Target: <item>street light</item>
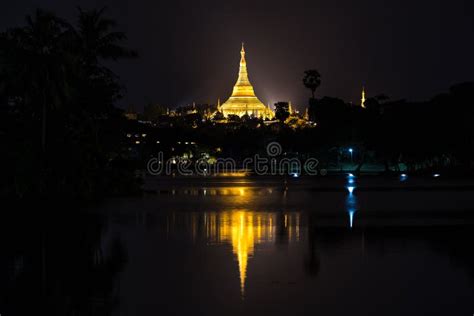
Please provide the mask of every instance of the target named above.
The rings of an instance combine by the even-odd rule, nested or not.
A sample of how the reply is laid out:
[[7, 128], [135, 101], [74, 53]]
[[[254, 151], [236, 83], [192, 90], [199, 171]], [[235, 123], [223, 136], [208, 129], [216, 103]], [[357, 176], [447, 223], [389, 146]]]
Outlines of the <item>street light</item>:
[[351, 157], [351, 163], [353, 163], [353, 149], [351, 148], [349, 148], [349, 150]]

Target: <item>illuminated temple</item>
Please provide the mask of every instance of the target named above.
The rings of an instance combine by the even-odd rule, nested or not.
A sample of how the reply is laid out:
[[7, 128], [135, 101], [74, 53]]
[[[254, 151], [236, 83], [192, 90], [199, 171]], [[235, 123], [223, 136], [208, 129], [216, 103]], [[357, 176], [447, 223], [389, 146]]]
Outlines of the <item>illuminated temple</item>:
[[233, 90], [232, 94], [230, 97], [219, 109], [226, 118], [229, 115], [236, 115], [240, 117], [244, 115], [271, 119], [274, 117], [274, 113], [271, 109], [266, 107], [257, 97], [255, 94], [254, 89], [249, 80], [245, 56], [245, 52], [243, 42], [242, 44], [240, 65], [238, 78]]

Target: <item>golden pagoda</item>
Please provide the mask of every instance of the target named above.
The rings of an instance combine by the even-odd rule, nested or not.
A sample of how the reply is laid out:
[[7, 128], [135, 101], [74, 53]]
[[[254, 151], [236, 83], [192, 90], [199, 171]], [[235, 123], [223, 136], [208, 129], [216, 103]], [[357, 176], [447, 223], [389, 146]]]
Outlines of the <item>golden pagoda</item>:
[[248, 115], [265, 119], [271, 119], [274, 117], [274, 113], [271, 109], [266, 107], [256, 96], [253, 87], [249, 81], [245, 56], [244, 44], [242, 43], [240, 66], [238, 78], [233, 90], [231, 97], [220, 107], [222, 112], [225, 117], [229, 115], [236, 115], [240, 117]]

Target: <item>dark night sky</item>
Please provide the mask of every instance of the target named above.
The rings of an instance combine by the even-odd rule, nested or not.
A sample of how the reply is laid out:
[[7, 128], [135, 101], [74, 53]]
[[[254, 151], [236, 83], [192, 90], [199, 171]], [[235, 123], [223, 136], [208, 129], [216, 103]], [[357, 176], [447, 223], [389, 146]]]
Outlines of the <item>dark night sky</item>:
[[368, 95], [384, 93], [393, 98], [425, 99], [445, 90], [453, 83], [474, 79], [474, 5], [472, 1], [452, 0], [439, 1], [433, 0], [369, 0], [353, 1], [345, 0], [321, 1], [282, 0], [264, 1], [231, 0], [171, 1], [112, 0], [75, 2], [64, 0], [17, 0], [0, 2], [0, 28], [22, 24], [26, 14], [38, 7], [49, 9], [66, 18], [73, 18], [77, 4], [85, 8], [109, 6], [108, 14], [118, 21], [121, 29], [128, 33], [128, 46], [137, 50], [141, 57], [137, 60], [121, 62], [111, 67], [121, 76], [127, 90], [123, 105], [134, 104], [138, 109], [148, 102], [156, 102], [172, 106], [193, 102], [214, 103], [219, 96], [223, 102], [230, 93], [238, 71], [240, 42], [245, 41], [250, 77], [257, 94], [264, 103], [289, 100], [303, 108], [310, 93], [300, 84], [304, 69], [317, 68], [322, 75], [322, 84], [317, 96], [327, 95], [340, 97], [348, 101], [358, 102], [362, 84], [366, 86]]

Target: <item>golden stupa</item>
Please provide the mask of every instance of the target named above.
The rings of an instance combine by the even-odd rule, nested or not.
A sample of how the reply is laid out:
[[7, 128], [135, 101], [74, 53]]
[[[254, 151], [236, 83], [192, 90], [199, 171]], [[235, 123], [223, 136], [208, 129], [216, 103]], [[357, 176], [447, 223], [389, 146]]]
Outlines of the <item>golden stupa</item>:
[[264, 119], [271, 119], [274, 117], [274, 113], [271, 109], [266, 107], [256, 96], [253, 87], [249, 81], [245, 56], [244, 44], [242, 43], [240, 66], [238, 78], [231, 96], [219, 109], [226, 118], [229, 115], [236, 115], [240, 117], [247, 115], [255, 117], [260, 117]]

